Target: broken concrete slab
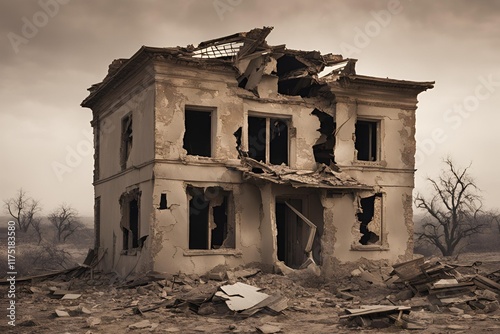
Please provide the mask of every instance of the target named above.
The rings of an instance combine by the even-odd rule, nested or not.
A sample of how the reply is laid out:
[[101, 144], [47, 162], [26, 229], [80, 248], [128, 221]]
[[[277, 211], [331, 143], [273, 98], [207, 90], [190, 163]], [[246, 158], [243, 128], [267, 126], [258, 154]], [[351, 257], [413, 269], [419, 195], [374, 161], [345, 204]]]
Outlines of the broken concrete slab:
[[72, 300], [80, 298], [82, 295], [83, 294], [73, 293], [67, 293], [63, 295], [61, 299], [64, 300]]
[[63, 310], [57, 309], [56, 308], [55, 313], [58, 317], [70, 317], [70, 314], [67, 312]]
[[86, 319], [87, 326], [90, 328], [94, 328], [102, 322], [101, 318], [97, 317], [90, 317]]
[[236, 284], [222, 286], [219, 288], [223, 291], [217, 291], [216, 296], [220, 297], [226, 300], [226, 303], [229, 308], [234, 311], [240, 311], [248, 309], [256, 305], [264, 300], [270, 296], [266, 294], [258, 291], [262, 289], [254, 287], [241, 282], [237, 282]]
[[280, 325], [276, 324], [274, 324], [266, 323], [256, 328], [259, 333], [268, 334], [278, 333], [281, 332], [282, 328]]
[[127, 327], [130, 329], [141, 329], [150, 328], [153, 326], [153, 322], [152, 324], [151, 321], [146, 319], [139, 322], [133, 323], [135, 324], [131, 324]]

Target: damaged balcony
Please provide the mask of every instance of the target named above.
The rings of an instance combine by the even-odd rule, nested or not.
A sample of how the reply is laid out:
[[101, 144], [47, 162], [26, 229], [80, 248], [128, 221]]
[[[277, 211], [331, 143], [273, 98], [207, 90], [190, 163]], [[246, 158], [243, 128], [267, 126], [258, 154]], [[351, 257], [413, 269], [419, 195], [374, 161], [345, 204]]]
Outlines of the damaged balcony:
[[268, 165], [251, 158], [242, 158], [243, 166], [236, 168], [243, 172], [243, 176], [247, 180], [262, 181], [276, 184], [289, 185], [295, 188], [311, 188], [334, 189], [340, 191], [363, 190], [371, 190], [373, 187], [362, 184], [347, 174], [342, 172], [336, 172], [329, 167], [323, 164], [319, 165], [315, 171], [303, 170], [295, 170], [283, 165]]

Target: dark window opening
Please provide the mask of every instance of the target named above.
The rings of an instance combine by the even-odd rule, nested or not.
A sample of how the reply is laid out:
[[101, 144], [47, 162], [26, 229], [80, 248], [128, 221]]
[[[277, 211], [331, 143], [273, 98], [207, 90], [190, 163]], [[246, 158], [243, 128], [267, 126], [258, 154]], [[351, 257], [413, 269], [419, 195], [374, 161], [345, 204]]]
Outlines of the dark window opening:
[[132, 200], [129, 204], [129, 218], [131, 237], [131, 244], [132, 248], [137, 248], [139, 245], [139, 213], [137, 200]]
[[[378, 244], [381, 237], [379, 235], [370, 229], [369, 224], [373, 223], [376, 207], [376, 198], [381, 198], [381, 194], [377, 194], [366, 198], [360, 198], [361, 212], [357, 213], [357, 218], [360, 223], [360, 232], [362, 235], [359, 241], [361, 245]], [[381, 222], [379, 221], [377, 222], [379, 231], [375, 231], [380, 233], [380, 226]], [[378, 202], [380, 206], [380, 200]], [[380, 211], [380, 207], [378, 208]]]
[[185, 114], [185, 130], [183, 142], [183, 147], [189, 155], [193, 155], [209, 157], [211, 156], [211, 130], [212, 126], [211, 123], [212, 113], [207, 111], [199, 111], [186, 109]]
[[249, 148], [248, 153], [250, 158], [260, 161], [266, 162], [266, 118], [248, 116], [248, 144]]
[[168, 209], [167, 204], [167, 195], [166, 193], [162, 193], [160, 199], [159, 208], [160, 210], [167, 209]]
[[377, 146], [377, 132], [378, 122], [370, 121], [357, 121], [355, 128], [355, 148], [357, 151], [357, 160], [366, 161], [378, 161]]
[[230, 193], [219, 187], [198, 188], [189, 186], [187, 192], [190, 197], [189, 204], [189, 249], [205, 249], [234, 248], [234, 227], [228, 218], [230, 209], [229, 200]]
[[284, 121], [277, 119], [270, 119], [270, 163], [274, 165], [288, 164], [288, 129], [287, 125]]
[[212, 229], [211, 244], [212, 248], [221, 248], [227, 235], [228, 230], [227, 217], [227, 198], [228, 197], [224, 196], [222, 205], [216, 206], [213, 207], [213, 214], [214, 222], [216, 227]]
[[140, 191], [136, 189], [124, 194], [120, 198], [120, 203], [122, 216], [120, 223], [123, 234], [123, 250], [130, 250], [138, 248], [141, 248], [146, 237], [142, 239], [139, 238], [140, 212], [139, 200], [140, 198]]
[[188, 193], [191, 197], [189, 204], [189, 249], [208, 249], [208, 223], [209, 201], [205, 197], [203, 188], [188, 187]]
[[253, 159], [275, 165], [288, 164], [288, 141], [289, 143], [288, 126], [286, 121], [280, 119], [249, 116], [248, 119], [248, 144], [249, 148], [248, 155]]
[[132, 116], [133, 115], [129, 114], [122, 119], [121, 145], [120, 152], [120, 163], [122, 170], [126, 168], [127, 163], [132, 147], [133, 140], [132, 125]]
[[335, 138], [336, 124], [334, 121], [333, 117], [324, 112], [323, 112], [315, 108], [311, 114], [317, 116], [320, 122], [320, 128], [316, 131], [320, 132], [320, 136], [313, 147], [313, 151], [316, 163], [322, 163], [328, 166], [335, 163], [334, 151], [335, 143]]

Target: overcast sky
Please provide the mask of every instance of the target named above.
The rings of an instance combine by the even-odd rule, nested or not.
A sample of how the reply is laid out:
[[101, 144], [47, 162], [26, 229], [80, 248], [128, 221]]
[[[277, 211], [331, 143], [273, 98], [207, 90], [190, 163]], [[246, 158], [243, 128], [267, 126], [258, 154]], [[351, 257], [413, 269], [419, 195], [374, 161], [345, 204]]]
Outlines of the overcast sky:
[[482, 190], [487, 208], [498, 208], [500, 194], [499, 159], [500, 119], [500, 1], [438, 1], [432, 0], [366, 1], [262, 1], [240, 0], [174, 1], [152, 0], [141, 1], [55, 0], [26, 1], [2, 0], [0, 6], [0, 150], [1, 154], [0, 199], [10, 198], [21, 187], [33, 197], [41, 200], [45, 214], [63, 202], [71, 204], [83, 215], [93, 215], [92, 158], [90, 130], [91, 110], [79, 106], [88, 93], [87, 88], [103, 79], [112, 59], [131, 57], [142, 45], [163, 47], [182, 46], [263, 26], [275, 26], [267, 41], [273, 45], [284, 44], [293, 49], [314, 50], [357, 58], [357, 73], [376, 76], [419, 81], [436, 81], [435, 89], [420, 94], [417, 115], [417, 134], [418, 146], [416, 188], [425, 192], [425, 178], [437, 176], [443, 158], [449, 155], [463, 168], [472, 162], [471, 172]]

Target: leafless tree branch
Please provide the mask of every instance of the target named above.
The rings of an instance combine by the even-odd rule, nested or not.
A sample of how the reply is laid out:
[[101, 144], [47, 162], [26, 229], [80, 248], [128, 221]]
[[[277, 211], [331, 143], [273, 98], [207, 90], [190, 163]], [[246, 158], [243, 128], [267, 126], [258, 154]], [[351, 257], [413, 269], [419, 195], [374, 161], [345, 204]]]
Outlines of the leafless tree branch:
[[34, 221], [36, 222], [39, 218], [35, 216], [41, 211], [41, 207], [39, 201], [32, 198], [28, 196], [26, 192], [21, 188], [20, 188], [16, 196], [8, 199], [4, 201], [4, 207], [11, 217], [15, 220], [18, 230], [25, 233], [32, 226]]
[[451, 159], [449, 158], [444, 160], [446, 167], [437, 179], [428, 178], [433, 190], [433, 196], [428, 198], [418, 193], [415, 199], [416, 207], [426, 211], [430, 216], [431, 219], [425, 222], [422, 227], [422, 231], [416, 232], [417, 239], [432, 245], [439, 249], [444, 256], [450, 256], [454, 254], [460, 245], [473, 235], [481, 232], [483, 228], [490, 224], [481, 219], [486, 214], [482, 209], [482, 201], [480, 196], [477, 192], [479, 190], [475, 183], [473, 178], [468, 173], [470, 165], [462, 170], [456, 167]]

